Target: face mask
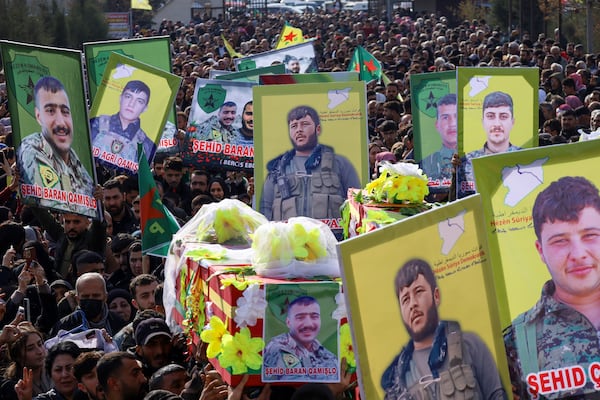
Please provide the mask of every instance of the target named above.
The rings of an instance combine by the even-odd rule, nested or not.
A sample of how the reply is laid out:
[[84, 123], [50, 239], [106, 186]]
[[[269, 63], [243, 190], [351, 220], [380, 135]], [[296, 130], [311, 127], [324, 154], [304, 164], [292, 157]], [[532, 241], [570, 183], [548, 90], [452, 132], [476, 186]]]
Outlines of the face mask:
[[81, 299], [79, 302], [79, 306], [84, 312], [87, 318], [92, 320], [98, 317], [102, 313], [103, 309], [104, 301], [96, 299]]

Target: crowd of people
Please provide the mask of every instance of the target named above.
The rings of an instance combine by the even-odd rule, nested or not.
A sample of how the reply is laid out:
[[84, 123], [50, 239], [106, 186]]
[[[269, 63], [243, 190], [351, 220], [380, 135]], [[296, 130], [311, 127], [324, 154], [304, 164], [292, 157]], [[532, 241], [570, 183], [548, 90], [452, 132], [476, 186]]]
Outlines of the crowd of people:
[[[191, 346], [183, 334], [171, 330], [165, 321], [162, 286], [164, 259], [141, 255], [140, 204], [137, 178], [98, 167], [99, 188], [93, 194], [105, 209], [103, 222], [68, 213], [55, 215], [41, 208], [22, 206], [17, 195], [19, 171], [11, 169], [15, 161], [4, 76], [0, 74], [0, 123], [2, 182], [0, 217], [0, 287], [0, 367], [0, 399], [35, 399], [236, 399], [245, 398], [244, 381], [237, 388], [226, 385], [207, 361], [204, 346]], [[409, 75], [448, 70], [461, 66], [536, 67], [540, 69], [539, 102], [539, 145], [557, 144], [592, 138], [600, 125], [600, 89], [596, 89], [599, 70], [596, 54], [586, 54], [581, 44], [559, 42], [559, 38], [516, 31], [505, 33], [480, 19], [452, 25], [445, 17], [427, 14], [395, 15], [390, 24], [385, 18], [361, 12], [340, 11], [335, 13], [320, 12], [294, 15], [239, 16], [227, 21], [207, 16], [193, 23], [163, 21], [157, 30], [137, 31], [138, 36], [171, 35], [173, 71], [184, 79], [176, 98], [178, 130], [185, 131], [193, 98], [195, 78], [208, 78], [211, 69], [234, 71], [233, 61], [221, 37], [225, 37], [243, 56], [272, 50], [286, 20], [313, 40], [320, 71], [347, 71], [355, 47], [361, 45], [380, 61], [391, 82], [386, 85], [374, 82], [367, 85], [370, 173], [376, 177], [378, 163], [414, 160]], [[255, 188], [251, 172], [188, 169], [179, 155], [158, 152], [151, 165], [162, 201], [182, 224], [206, 204], [234, 197], [251, 205]], [[265, 387], [258, 398], [303, 398], [315, 390], [321, 398], [333, 398], [351, 386], [350, 377], [344, 373], [339, 384], [308, 386], [296, 391], [289, 387]]]

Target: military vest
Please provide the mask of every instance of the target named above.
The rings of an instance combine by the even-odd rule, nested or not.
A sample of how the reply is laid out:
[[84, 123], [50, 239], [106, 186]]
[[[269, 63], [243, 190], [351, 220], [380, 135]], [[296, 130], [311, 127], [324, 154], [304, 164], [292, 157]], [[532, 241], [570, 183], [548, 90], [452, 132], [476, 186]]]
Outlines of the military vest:
[[429, 380], [421, 380], [410, 387], [402, 398], [408, 400], [428, 400], [432, 399], [439, 400], [481, 400], [480, 392], [477, 387], [477, 383], [472, 366], [463, 362], [463, 345], [462, 334], [459, 324], [453, 321], [448, 321], [446, 337], [447, 337], [448, 350], [447, 361], [448, 359], [447, 369], [438, 371], [440, 378]]
[[[341, 191], [341, 184], [338, 172], [334, 170], [335, 155], [331, 149], [323, 146], [320, 166], [308, 174], [296, 172], [292, 162], [284, 166], [283, 158], [279, 160], [276, 170], [275, 183], [275, 195], [272, 208], [273, 212], [273, 220], [284, 220], [298, 216], [306, 216], [317, 219], [337, 218], [341, 215], [339, 209], [344, 201]], [[286, 167], [291, 169], [292, 174], [285, 174]]]

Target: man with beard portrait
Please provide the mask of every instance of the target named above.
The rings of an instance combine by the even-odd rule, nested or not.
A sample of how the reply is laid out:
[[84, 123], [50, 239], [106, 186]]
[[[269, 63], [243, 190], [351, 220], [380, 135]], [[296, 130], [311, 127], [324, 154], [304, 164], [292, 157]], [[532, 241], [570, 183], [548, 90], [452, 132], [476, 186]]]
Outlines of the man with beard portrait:
[[286, 220], [291, 217], [304, 216], [320, 219], [340, 218], [340, 207], [346, 198], [348, 189], [361, 187], [357, 172], [348, 159], [335, 153], [333, 148], [319, 143], [318, 138], [321, 134], [321, 125], [319, 115], [314, 108], [304, 105], [293, 108], [288, 114], [287, 120], [290, 138], [293, 149], [267, 162], [267, 176], [264, 183], [260, 205], [260, 212], [270, 220]]
[[438, 311], [440, 300], [440, 291], [430, 265], [422, 259], [411, 259], [400, 268], [395, 278], [395, 292], [399, 302], [401, 315], [404, 325], [411, 338], [409, 342], [394, 359], [384, 372], [381, 379], [381, 385], [385, 392], [385, 399], [451, 399], [455, 398], [488, 399], [505, 399], [506, 395], [493, 356], [483, 341], [474, 333], [461, 331], [459, 322], [439, 320]]
[[[24, 185], [30, 185], [38, 189], [54, 193], [61, 193], [66, 192], [86, 195], [88, 199], [93, 200], [93, 194], [94, 182], [71, 146], [74, 138], [73, 123], [69, 98], [63, 85], [57, 78], [47, 76], [39, 79], [33, 90], [35, 106], [35, 117], [41, 128], [41, 133], [34, 133], [27, 136], [22, 140], [17, 152], [17, 163], [20, 174], [20, 182]], [[52, 208], [73, 213], [89, 215], [90, 209], [95, 210], [95, 203], [92, 208], [76, 202], [69, 202], [59, 196], [42, 196], [37, 201], [39, 206]]]

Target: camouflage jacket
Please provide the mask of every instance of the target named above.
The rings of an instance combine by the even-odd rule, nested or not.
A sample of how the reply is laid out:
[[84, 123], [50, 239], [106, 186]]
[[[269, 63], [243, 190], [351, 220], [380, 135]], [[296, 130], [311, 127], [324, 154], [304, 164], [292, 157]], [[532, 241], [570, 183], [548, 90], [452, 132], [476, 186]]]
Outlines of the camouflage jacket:
[[[457, 198], [463, 198], [476, 192], [475, 183], [475, 179], [473, 169], [472, 160], [483, 156], [496, 154], [488, 150], [486, 142], [482, 148], [468, 153], [461, 159], [461, 163], [457, 170]], [[523, 148], [516, 146], [510, 144], [506, 152], [518, 151]]]
[[[63, 160], [54, 150], [51, 144], [45, 139], [41, 133], [34, 133], [26, 137], [21, 141], [17, 153], [18, 164], [21, 176], [21, 184], [30, 185], [41, 190], [41, 193], [33, 194], [21, 185], [21, 190], [28, 204], [34, 204], [62, 211], [90, 216], [96, 216], [95, 201], [93, 197], [94, 182], [72, 148], [69, 151], [68, 161]], [[61, 198], [68, 193], [73, 193], [84, 195], [88, 202], [87, 207], [83, 199], [70, 197]]]
[[94, 148], [94, 154], [101, 160], [107, 161], [111, 164], [121, 167], [123, 166], [110, 157], [103, 157], [102, 153], [109, 153], [136, 164], [138, 160], [137, 149], [137, 144], [142, 143], [148, 160], [152, 159], [156, 146], [141, 128], [139, 119], [134, 123], [129, 124], [126, 129], [122, 129], [121, 121], [118, 113], [111, 116], [107, 115], [101, 115], [90, 120], [90, 124], [92, 136], [92, 144]]
[[[277, 378], [288, 381], [292, 380], [301, 381], [306, 381], [333, 380], [332, 375], [337, 378], [338, 361], [337, 357], [330, 351], [324, 347], [316, 340], [311, 343], [310, 350], [298, 344], [290, 334], [287, 333], [276, 336], [270, 340], [265, 349], [263, 357], [264, 368], [274, 368], [283, 369], [283, 373]], [[328, 372], [324, 372], [320, 371], [312, 372], [310, 368], [321, 368], [325, 369], [329, 368]]]
[[[517, 317], [504, 332], [504, 340], [509, 367], [511, 382], [516, 395], [523, 399], [531, 397], [536, 387], [541, 387], [539, 378], [530, 381], [533, 385], [528, 387], [528, 375], [544, 371], [563, 369], [572, 366], [581, 366], [587, 377], [590, 364], [600, 361], [600, 335], [590, 321], [581, 313], [554, 298], [555, 284], [551, 279], [543, 286], [541, 298], [532, 308]], [[588, 376], [586, 384], [581, 388], [557, 391], [552, 393], [542, 393], [540, 399], [577, 398], [592, 398], [590, 394], [596, 391], [593, 380]]]
[[237, 143], [241, 140], [241, 135], [239, 131], [241, 124], [238, 117], [236, 117], [236, 121], [229, 127], [222, 125], [217, 116], [212, 116], [204, 122], [198, 125], [197, 130], [191, 134], [191, 138], [206, 141], [215, 141], [225, 143]]
[[453, 156], [457, 151], [454, 149], [450, 149], [443, 146], [440, 150], [431, 154], [423, 159], [420, 164], [423, 171], [428, 177], [430, 193], [447, 192], [451, 185], [452, 177], [452, 165], [451, 161]]

